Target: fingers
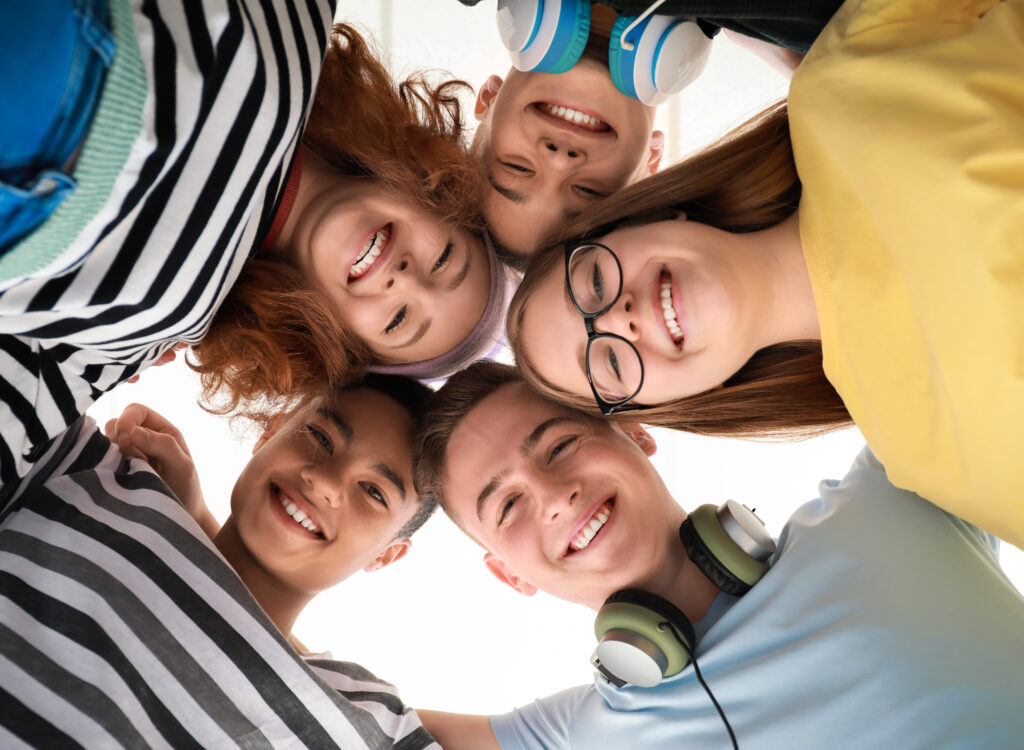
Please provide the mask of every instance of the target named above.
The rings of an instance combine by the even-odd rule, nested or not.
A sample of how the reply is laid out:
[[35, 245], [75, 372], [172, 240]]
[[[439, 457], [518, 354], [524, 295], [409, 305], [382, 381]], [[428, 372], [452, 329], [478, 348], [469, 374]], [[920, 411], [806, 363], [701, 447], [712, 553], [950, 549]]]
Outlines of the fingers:
[[173, 483], [173, 477], [186, 469], [191, 470], [192, 462], [190, 457], [172, 435], [148, 429], [140, 426], [135, 426], [128, 435], [132, 447], [140, 451], [148, 461], [156, 467], [162, 469], [161, 474], [171, 474], [164, 477], [169, 484]]
[[125, 408], [120, 417], [107, 423], [105, 430], [107, 437], [118, 444], [126, 455], [141, 455], [131, 446], [131, 436], [136, 428], [141, 427], [154, 432], [164, 434], [176, 442], [183, 455], [190, 457], [191, 455], [183, 436], [174, 424], [157, 412], [141, 404], [134, 403]]
[[170, 349], [161, 354], [154, 364], [158, 366], [166, 364], [175, 360], [176, 358], [176, 352], [183, 349], [188, 345], [185, 343], [177, 343]]

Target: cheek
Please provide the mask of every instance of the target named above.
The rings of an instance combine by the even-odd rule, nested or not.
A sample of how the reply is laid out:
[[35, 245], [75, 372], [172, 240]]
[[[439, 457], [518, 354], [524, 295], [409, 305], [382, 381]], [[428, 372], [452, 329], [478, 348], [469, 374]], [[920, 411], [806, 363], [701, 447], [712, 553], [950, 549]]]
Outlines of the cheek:
[[384, 333], [388, 320], [388, 311], [383, 301], [373, 298], [356, 298], [344, 293], [339, 293], [331, 300], [344, 326], [365, 342], [372, 343], [384, 340]]

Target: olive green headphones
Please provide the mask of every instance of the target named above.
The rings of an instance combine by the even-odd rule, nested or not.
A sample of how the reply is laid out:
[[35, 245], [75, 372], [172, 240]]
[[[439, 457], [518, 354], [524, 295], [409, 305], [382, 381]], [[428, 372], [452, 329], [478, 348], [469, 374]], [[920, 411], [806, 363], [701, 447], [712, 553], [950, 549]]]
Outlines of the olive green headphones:
[[[686, 616], [670, 602], [656, 595], [636, 589], [628, 589], [612, 594], [598, 613], [595, 623], [595, 634], [599, 642], [591, 658], [592, 664], [617, 687], [629, 684], [652, 688], [663, 679], [679, 673], [690, 663], [695, 645], [694, 629]], [[689, 557], [710, 580], [726, 593], [740, 595], [745, 593], [768, 571], [768, 561], [775, 550], [775, 544], [762, 523], [752, 511], [731, 499], [718, 508], [709, 504], [701, 506], [688, 516], [680, 528], [680, 537]]]

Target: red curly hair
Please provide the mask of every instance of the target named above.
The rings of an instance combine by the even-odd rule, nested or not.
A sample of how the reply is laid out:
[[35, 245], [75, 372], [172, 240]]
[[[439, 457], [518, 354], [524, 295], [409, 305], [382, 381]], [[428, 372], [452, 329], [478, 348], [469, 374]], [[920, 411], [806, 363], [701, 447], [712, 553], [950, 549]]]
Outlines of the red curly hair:
[[[316, 94], [301, 142], [343, 174], [368, 177], [412, 199], [420, 207], [475, 234], [484, 229], [480, 202], [484, 180], [479, 164], [466, 150], [460, 93], [472, 91], [466, 82], [450, 79], [433, 85], [422, 73], [396, 84], [366, 40], [351, 26], [336, 23], [320, 76]], [[239, 414], [255, 418], [286, 403], [360, 378], [374, 359], [367, 346], [348, 328], [325, 296], [311, 288], [299, 271], [285, 259], [262, 252], [248, 261], [202, 341], [193, 348], [189, 366], [201, 375], [203, 407], [218, 414]]]

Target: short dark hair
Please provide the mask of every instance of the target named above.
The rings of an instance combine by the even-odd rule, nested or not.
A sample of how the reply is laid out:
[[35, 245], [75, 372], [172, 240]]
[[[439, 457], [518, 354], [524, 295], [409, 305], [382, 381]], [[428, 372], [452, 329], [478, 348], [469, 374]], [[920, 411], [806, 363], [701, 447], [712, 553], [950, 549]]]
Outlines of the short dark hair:
[[[407, 377], [376, 373], [368, 373], [360, 380], [338, 390], [342, 392], [353, 389], [362, 388], [373, 390], [389, 398], [408, 411], [415, 425], [422, 420], [424, 409], [433, 391], [422, 383]], [[412, 518], [397, 532], [395, 539], [411, 537], [414, 532], [421, 528], [436, 510], [437, 502], [427, 494], [417, 492], [418, 507]]]
[[431, 396], [420, 418], [414, 442], [415, 485], [419, 494], [430, 498], [432, 503], [439, 504], [455, 523], [462, 527], [447, 506], [443, 486], [443, 476], [447, 450], [452, 434], [472, 408], [503, 385], [523, 381], [517, 369], [511, 366], [490, 361], [479, 361], [451, 376], [440, 390]]

